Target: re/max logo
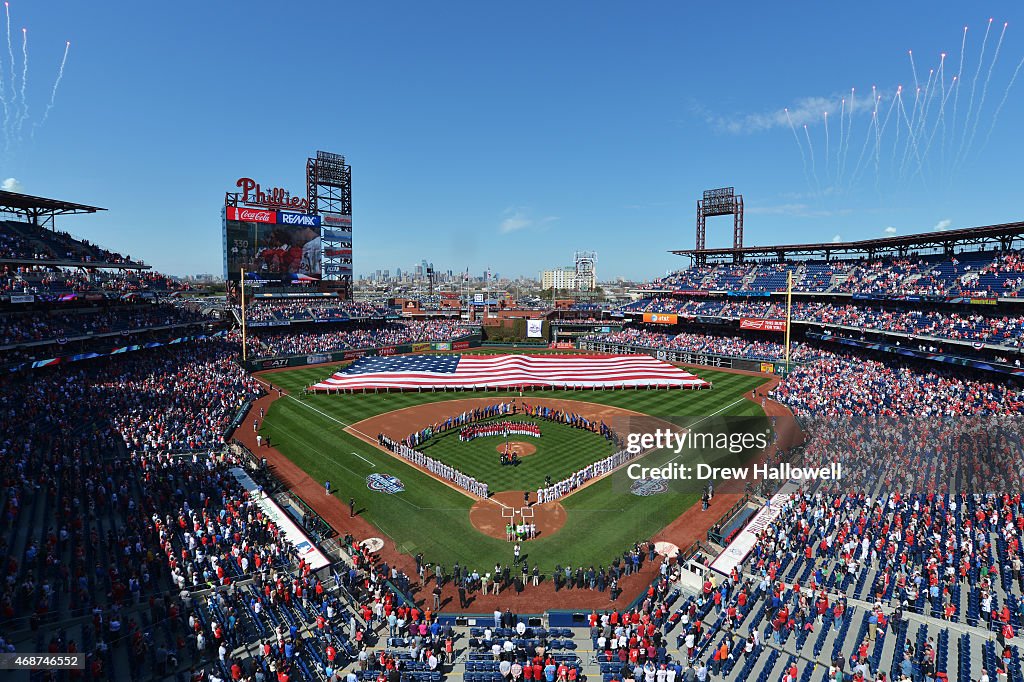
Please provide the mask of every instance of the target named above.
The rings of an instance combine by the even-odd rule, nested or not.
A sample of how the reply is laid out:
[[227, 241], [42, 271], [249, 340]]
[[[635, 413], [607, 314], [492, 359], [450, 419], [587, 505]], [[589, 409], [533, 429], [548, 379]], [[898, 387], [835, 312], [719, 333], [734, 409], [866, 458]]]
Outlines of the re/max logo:
[[279, 212], [279, 222], [283, 224], [292, 225], [296, 225], [312, 227], [319, 227], [320, 223], [320, 216], [286, 212]]

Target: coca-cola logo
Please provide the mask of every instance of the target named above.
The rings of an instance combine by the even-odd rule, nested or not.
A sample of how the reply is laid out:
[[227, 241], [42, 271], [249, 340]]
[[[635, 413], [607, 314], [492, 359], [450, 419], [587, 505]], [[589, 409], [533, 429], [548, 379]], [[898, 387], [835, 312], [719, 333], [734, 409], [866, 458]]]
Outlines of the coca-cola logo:
[[227, 212], [227, 219], [244, 222], [271, 223], [276, 223], [277, 216], [275, 211], [245, 208], [228, 207]]
[[250, 221], [265, 221], [270, 222], [273, 218], [273, 212], [267, 211], [260, 211], [245, 209], [240, 211], [241, 220]]

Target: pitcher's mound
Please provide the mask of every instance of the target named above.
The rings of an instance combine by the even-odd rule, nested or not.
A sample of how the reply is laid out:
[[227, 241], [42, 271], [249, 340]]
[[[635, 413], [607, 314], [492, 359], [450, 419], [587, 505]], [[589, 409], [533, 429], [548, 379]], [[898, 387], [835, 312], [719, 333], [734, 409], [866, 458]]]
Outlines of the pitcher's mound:
[[517, 441], [512, 441], [507, 444], [507, 452], [506, 449], [506, 444], [502, 443], [496, 447], [497, 452], [501, 454], [509, 454], [514, 453], [521, 457], [528, 456], [534, 454], [537, 449], [533, 444]]
[[[537, 538], [545, 538], [557, 532], [566, 522], [567, 512], [560, 502], [554, 501], [536, 505], [536, 492], [530, 494], [531, 505], [524, 520], [521, 510], [525, 505], [523, 491], [503, 491], [494, 494], [491, 498], [479, 500], [472, 506], [469, 512], [471, 524], [481, 533], [502, 540], [506, 540], [506, 525], [511, 522], [515, 524], [532, 523], [537, 526]], [[514, 510], [514, 517], [509, 516]], [[532, 518], [528, 515], [533, 512]]]

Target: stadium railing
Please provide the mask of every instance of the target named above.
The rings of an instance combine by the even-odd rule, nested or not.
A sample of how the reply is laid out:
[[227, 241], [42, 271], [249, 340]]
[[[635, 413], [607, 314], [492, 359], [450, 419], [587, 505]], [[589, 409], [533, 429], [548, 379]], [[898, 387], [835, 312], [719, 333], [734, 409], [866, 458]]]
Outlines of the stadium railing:
[[246, 467], [250, 476], [263, 487], [264, 492], [290, 513], [294, 520], [311, 535], [318, 546], [336, 536], [337, 532], [311, 507], [297, 495], [286, 487], [267, 467], [266, 460], [258, 456], [236, 439], [231, 441], [229, 446], [235, 454], [246, 460]]
[[714, 528], [721, 528], [726, 525], [731, 518], [741, 509], [747, 504], [750, 499], [750, 494], [744, 494], [742, 498], [738, 501], [728, 510], [712, 525], [712, 529], [708, 530], [707, 535], [707, 540], [716, 544], [723, 545], [725, 540], [719, 532], [714, 532]]

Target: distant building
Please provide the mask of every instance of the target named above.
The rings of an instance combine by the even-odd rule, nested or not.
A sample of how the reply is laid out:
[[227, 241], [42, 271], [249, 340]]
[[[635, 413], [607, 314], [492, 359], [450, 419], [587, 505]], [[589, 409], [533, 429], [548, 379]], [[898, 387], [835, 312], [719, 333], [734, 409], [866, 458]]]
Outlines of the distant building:
[[596, 274], [592, 272], [588, 275], [589, 282], [580, 282], [578, 278], [576, 268], [570, 266], [555, 269], [545, 270], [542, 273], [541, 283], [542, 289], [546, 290], [550, 289], [575, 290], [583, 284], [587, 290], [593, 290], [596, 286]]

